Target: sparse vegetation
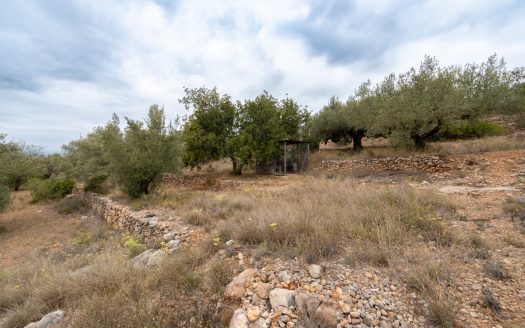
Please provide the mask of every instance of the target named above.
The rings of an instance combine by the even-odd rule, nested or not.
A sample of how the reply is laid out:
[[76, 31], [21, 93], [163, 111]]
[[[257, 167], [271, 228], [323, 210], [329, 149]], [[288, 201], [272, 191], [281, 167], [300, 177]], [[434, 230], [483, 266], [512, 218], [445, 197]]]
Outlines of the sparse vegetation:
[[83, 213], [88, 210], [88, 205], [82, 198], [78, 197], [67, 197], [62, 199], [56, 203], [55, 208], [59, 214]]
[[485, 273], [489, 278], [497, 280], [508, 280], [512, 278], [503, 264], [503, 263], [498, 260], [488, 260], [485, 264], [483, 268]]

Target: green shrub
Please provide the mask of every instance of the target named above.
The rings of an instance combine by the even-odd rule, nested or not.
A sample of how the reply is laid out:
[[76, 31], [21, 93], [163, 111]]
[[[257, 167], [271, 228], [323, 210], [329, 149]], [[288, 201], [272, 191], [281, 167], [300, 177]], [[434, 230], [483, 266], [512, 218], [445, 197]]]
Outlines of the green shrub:
[[499, 135], [505, 132], [504, 128], [496, 124], [488, 122], [476, 120], [456, 120], [448, 123], [439, 133], [439, 137], [446, 139], [461, 139], [476, 138], [488, 136], [492, 136]]
[[29, 183], [29, 189], [31, 190], [32, 200], [34, 202], [38, 202], [44, 200], [50, 200], [62, 198], [66, 195], [71, 193], [76, 183], [73, 180], [67, 179], [50, 178], [45, 180], [39, 179], [32, 179]]
[[142, 253], [147, 250], [147, 246], [145, 244], [141, 243], [139, 239], [130, 234], [125, 234], [122, 240], [124, 245], [124, 246], [127, 250], [130, 257], [134, 257]]
[[8, 188], [1, 185], [0, 186], [0, 212], [4, 211], [7, 207], [10, 201], [10, 192]]

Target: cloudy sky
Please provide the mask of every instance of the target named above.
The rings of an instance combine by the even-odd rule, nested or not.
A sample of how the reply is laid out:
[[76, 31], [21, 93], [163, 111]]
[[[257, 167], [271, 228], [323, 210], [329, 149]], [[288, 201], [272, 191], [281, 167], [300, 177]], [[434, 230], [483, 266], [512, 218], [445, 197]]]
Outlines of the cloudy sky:
[[316, 112], [332, 95], [347, 98], [363, 80], [376, 82], [390, 72], [401, 72], [419, 64], [426, 53], [435, 56], [445, 65], [481, 62], [494, 53], [505, 57], [510, 67], [525, 66], [525, 2], [521, 0], [406, 1], [360, 0], [269, 0], [265, 1], [243, 0], [189, 0], [185, 1], [155, 0], [2, 0], [0, 12], [0, 133], [7, 133], [9, 138], [43, 146], [47, 152], [59, 151], [61, 145], [81, 136], [109, 120], [114, 111], [120, 116], [143, 118], [152, 103], [164, 105], [170, 119], [186, 113], [178, 102], [184, 87], [213, 86], [237, 99], [252, 98], [265, 89], [279, 98], [287, 94]]

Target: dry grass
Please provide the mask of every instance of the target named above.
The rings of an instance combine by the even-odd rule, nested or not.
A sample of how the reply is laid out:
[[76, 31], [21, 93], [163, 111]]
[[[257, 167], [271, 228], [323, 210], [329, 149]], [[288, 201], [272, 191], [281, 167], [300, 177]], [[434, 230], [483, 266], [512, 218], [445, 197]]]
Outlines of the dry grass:
[[417, 259], [404, 276], [404, 280], [409, 287], [418, 291], [428, 304], [427, 311], [427, 316], [431, 324], [438, 327], [454, 327], [454, 322], [456, 315], [456, 310], [453, 298], [447, 293], [447, 289], [453, 280], [453, 274], [447, 262], [437, 262], [433, 256], [426, 254]]
[[427, 152], [436, 153], [444, 156], [462, 154], [474, 154], [493, 151], [501, 151], [521, 149], [525, 149], [525, 139], [523, 135], [515, 134], [516, 135], [501, 136], [487, 137], [478, 139], [461, 141], [459, 142], [451, 142], [435, 143], [429, 144], [426, 150]]
[[470, 256], [477, 259], [490, 259], [490, 254], [489, 247], [487, 243], [480, 235], [475, 233], [470, 233], [472, 234], [467, 235], [465, 242], [466, 246], [469, 251]]
[[503, 263], [497, 260], [490, 260], [485, 263], [485, 264], [483, 268], [486, 275], [490, 278], [496, 280], [508, 280], [512, 278], [508, 271], [503, 264]]
[[[215, 310], [216, 302], [224, 287], [231, 278], [230, 264], [212, 258], [221, 245], [215, 246], [208, 240], [195, 247], [182, 249], [167, 259], [158, 270], [140, 269], [133, 267], [125, 251], [116, 239], [112, 246], [102, 252], [89, 254], [58, 261], [51, 257], [35, 257], [22, 264], [7, 270], [0, 271], [0, 317], [5, 318], [4, 327], [8, 328], [21, 327], [49, 312], [66, 306], [68, 310], [65, 322], [74, 327], [193, 327], [213, 327], [218, 325]], [[79, 271], [73, 270], [81, 263], [87, 265]]]
[[250, 210], [246, 210], [232, 222], [233, 238], [248, 245], [259, 245], [267, 250], [294, 256], [302, 255], [310, 261], [336, 254], [350, 244], [361, 245], [375, 245], [381, 250], [396, 251], [407, 241], [414, 238], [431, 242], [441, 246], [449, 245], [454, 237], [441, 222], [440, 216], [449, 214], [454, 207], [443, 197], [430, 191], [421, 192], [407, 186], [377, 187], [359, 185], [349, 180], [339, 179], [317, 179], [267, 195], [252, 196], [256, 204]]

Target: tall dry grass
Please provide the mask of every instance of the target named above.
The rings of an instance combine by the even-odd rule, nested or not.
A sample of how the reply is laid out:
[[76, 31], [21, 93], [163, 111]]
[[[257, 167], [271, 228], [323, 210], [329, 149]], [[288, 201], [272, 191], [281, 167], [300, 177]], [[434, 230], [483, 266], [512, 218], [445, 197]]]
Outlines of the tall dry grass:
[[233, 220], [231, 227], [233, 238], [248, 245], [258, 245], [270, 251], [289, 254], [294, 256], [301, 255], [308, 259], [313, 260], [339, 253], [350, 243], [369, 246], [380, 250], [395, 251], [411, 238], [423, 239], [444, 246], [449, 245], [454, 237], [440, 221], [453, 211], [453, 204], [443, 197], [431, 191], [418, 191], [406, 185], [385, 187], [361, 185], [347, 179], [316, 179], [262, 197], [258, 195], [251, 196], [255, 204]]

